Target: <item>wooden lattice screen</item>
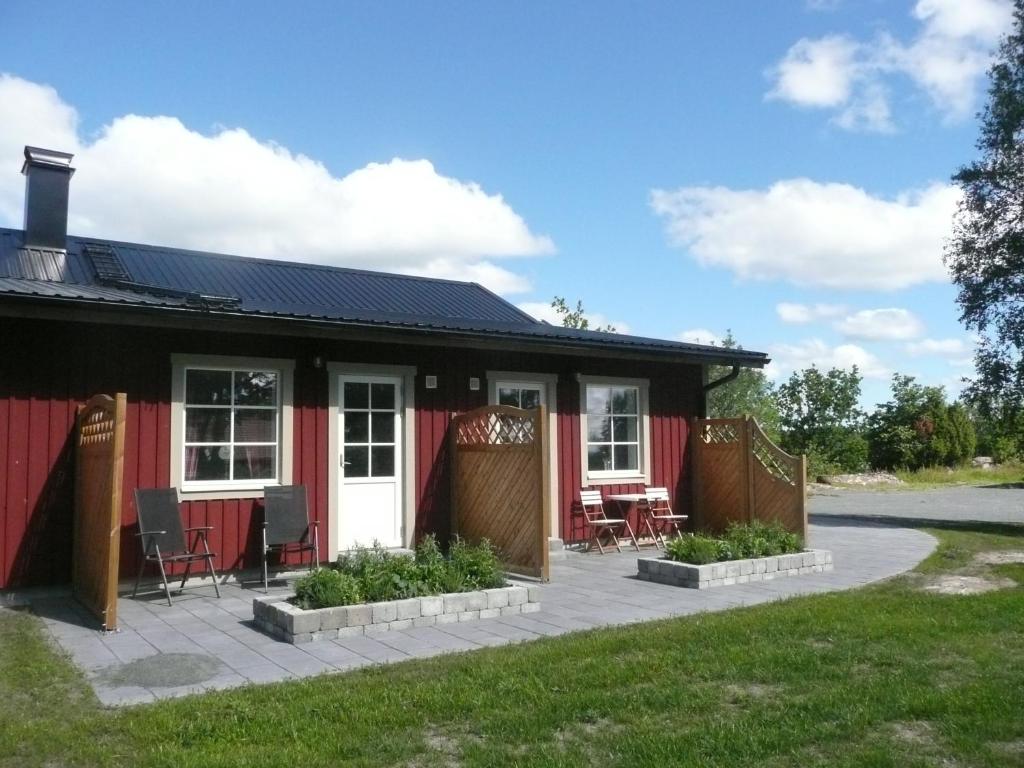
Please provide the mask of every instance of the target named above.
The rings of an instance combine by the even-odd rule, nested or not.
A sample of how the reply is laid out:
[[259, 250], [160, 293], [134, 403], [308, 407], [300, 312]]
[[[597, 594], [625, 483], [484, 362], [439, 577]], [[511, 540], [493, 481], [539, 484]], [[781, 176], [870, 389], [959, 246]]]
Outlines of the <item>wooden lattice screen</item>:
[[76, 470], [72, 583], [75, 597], [96, 616], [108, 632], [117, 628], [117, 590], [121, 517], [121, 491], [123, 470], [126, 394], [118, 393], [114, 398], [104, 395], [96, 395], [78, 409], [76, 443]]
[[806, 538], [807, 529], [805, 457], [794, 457], [781, 450], [768, 438], [752, 417], [731, 419], [697, 419], [692, 432], [695, 510], [698, 528], [721, 532], [731, 521], [778, 520], [788, 529]]
[[471, 543], [487, 538], [496, 546], [509, 571], [549, 579], [548, 539], [550, 534], [549, 493], [549, 469], [545, 409], [525, 410], [507, 406], [487, 406], [457, 417], [451, 423], [452, 491], [453, 529]]

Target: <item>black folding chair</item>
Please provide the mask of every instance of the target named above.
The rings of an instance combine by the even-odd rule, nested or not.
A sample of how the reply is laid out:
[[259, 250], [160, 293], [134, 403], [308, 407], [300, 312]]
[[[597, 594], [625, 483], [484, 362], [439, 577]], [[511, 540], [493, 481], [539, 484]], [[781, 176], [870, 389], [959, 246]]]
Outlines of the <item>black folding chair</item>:
[[[213, 562], [215, 554], [210, 552], [206, 534], [213, 526], [183, 528], [176, 487], [155, 489], [135, 489], [139, 531], [136, 535], [140, 540], [142, 548], [142, 558], [132, 596], [136, 596], [146, 563], [157, 562], [168, 604], [172, 606], [171, 595], [164, 563], [185, 563], [185, 569], [179, 590], [183, 589], [194, 562], [205, 561], [213, 580], [217, 598], [221, 597]], [[187, 533], [195, 533], [191, 546], [187, 539]], [[203, 551], [197, 551], [201, 543]]]
[[305, 485], [266, 487], [264, 493], [263, 558], [263, 578], [265, 591], [269, 591], [268, 564], [268, 555], [271, 550], [277, 550], [282, 556], [289, 551], [300, 553], [307, 551], [311, 552], [310, 570], [319, 565], [318, 520], [310, 520]]

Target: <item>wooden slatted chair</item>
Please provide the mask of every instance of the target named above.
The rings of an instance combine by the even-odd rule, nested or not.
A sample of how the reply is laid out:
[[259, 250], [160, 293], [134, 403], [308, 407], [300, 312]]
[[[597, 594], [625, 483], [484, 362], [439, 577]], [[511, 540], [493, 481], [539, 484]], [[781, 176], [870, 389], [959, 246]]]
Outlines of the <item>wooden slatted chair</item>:
[[[155, 561], [158, 565], [168, 605], [172, 605], [171, 594], [167, 579], [165, 563], [185, 563], [185, 568], [178, 591], [184, 588], [194, 562], [204, 561], [212, 577], [216, 595], [220, 597], [217, 575], [213, 563], [215, 556], [209, 549], [207, 535], [213, 526], [182, 527], [177, 488], [160, 488], [156, 489], [136, 489], [135, 494], [139, 531], [136, 535], [140, 540], [142, 548], [142, 558], [132, 596], [136, 596], [146, 563]], [[195, 534], [190, 546], [187, 536], [190, 532]]]
[[319, 564], [318, 520], [310, 520], [308, 509], [306, 489], [303, 485], [264, 488], [263, 554], [262, 558], [264, 590], [269, 592], [268, 565], [268, 554], [275, 549], [283, 555], [288, 551], [299, 552], [310, 552], [310, 570], [315, 569]]
[[648, 531], [658, 546], [664, 548], [666, 530], [670, 535], [674, 531], [675, 535], [680, 538], [683, 534], [679, 525], [688, 519], [687, 515], [677, 514], [672, 510], [668, 489], [663, 487], [650, 487], [645, 489], [645, 498], [639, 505], [640, 512]]
[[608, 534], [617, 551], [622, 552], [619, 539], [628, 535], [637, 551], [640, 550], [637, 540], [627, 519], [623, 518], [609, 518], [605, 512], [601, 490], [584, 490], [580, 491], [580, 498], [586, 525], [592, 529], [592, 537], [588, 543], [588, 552], [592, 547], [592, 543], [597, 543], [600, 552], [604, 554], [605, 550], [601, 540], [602, 535]]

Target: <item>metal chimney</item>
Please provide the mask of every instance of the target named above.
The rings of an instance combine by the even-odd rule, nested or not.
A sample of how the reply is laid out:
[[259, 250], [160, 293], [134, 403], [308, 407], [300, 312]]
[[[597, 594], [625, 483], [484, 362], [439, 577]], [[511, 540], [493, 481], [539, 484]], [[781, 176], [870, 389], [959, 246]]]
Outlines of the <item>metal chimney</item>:
[[69, 188], [70, 179], [75, 170], [69, 165], [74, 155], [57, 151], [27, 146], [23, 149], [25, 158], [22, 171], [26, 178], [25, 211], [25, 245], [62, 250], [66, 249]]

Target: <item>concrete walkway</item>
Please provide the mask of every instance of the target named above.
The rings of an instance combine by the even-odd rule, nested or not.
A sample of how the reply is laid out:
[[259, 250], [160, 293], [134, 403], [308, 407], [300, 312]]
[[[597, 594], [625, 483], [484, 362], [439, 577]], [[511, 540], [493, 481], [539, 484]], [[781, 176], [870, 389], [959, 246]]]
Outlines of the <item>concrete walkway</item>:
[[828, 517], [811, 523], [811, 546], [833, 550], [835, 571], [699, 591], [636, 580], [636, 554], [571, 554], [553, 564], [551, 583], [543, 587], [542, 610], [536, 613], [414, 629], [293, 646], [264, 635], [252, 626], [252, 598], [263, 593], [230, 585], [221, 588], [222, 599], [214, 599], [212, 586], [190, 590], [176, 598], [171, 608], [157, 595], [145, 600], [120, 599], [121, 631], [107, 635], [100, 632], [70, 597], [34, 598], [31, 605], [60, 645], [85, 672], [101, 701], [107, 705], [129, 705], [214, 689], [281, 680], [535, 639], [573, 631], [757, 604], [792, 596], [846, 589], [890, 577], [913, 567], [934, 549], [934, 538], [915, 530]]
[[1024, 525], [1024, 488], [1009, 484], [984, 486], [964, 486], [918, 490], [895, 489], [891, 490], [834, 489], [819, 489], [809, 498], [808, 508], [811, 515], [867, 518], [885, 520], [897, 524], [902, 520], [924, 520], [946, 522], [962, 522], [973, 521]]

